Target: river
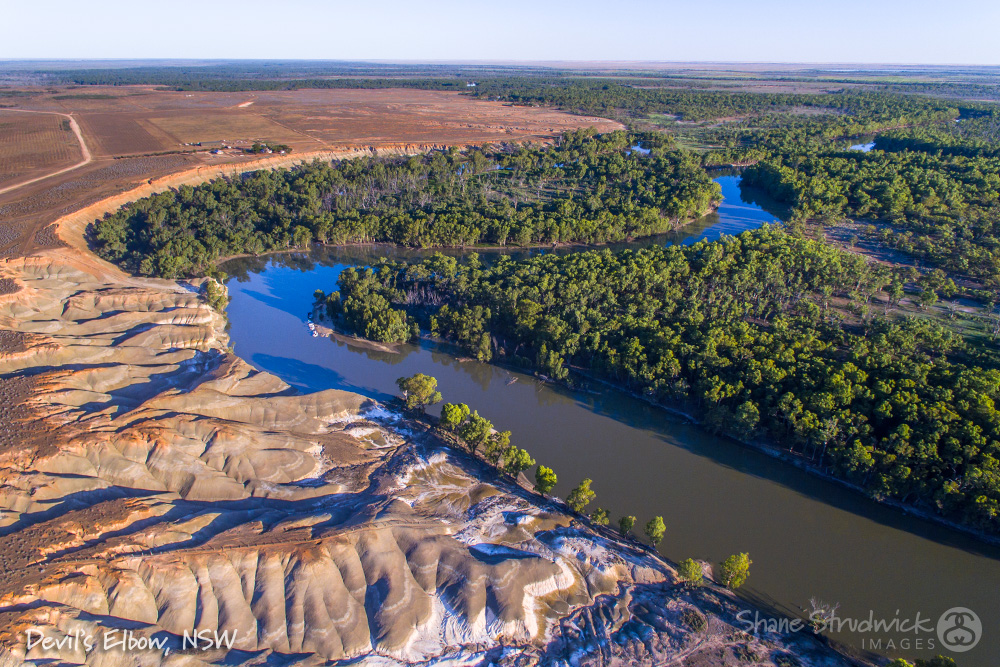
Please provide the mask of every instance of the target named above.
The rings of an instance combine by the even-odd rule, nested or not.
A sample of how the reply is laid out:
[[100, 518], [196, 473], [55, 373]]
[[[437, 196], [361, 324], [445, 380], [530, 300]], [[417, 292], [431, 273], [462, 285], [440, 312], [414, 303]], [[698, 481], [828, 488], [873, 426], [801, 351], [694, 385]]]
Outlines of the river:
[[[512, 435], [512, 441], [557, 472], [560, 482], [553, 493], [563, 496], [584, 477], [591, 477], [598, 499], [588, 508], [605, 507], [615, 521], [623, 514], [636, 515], [640, 527], [653, 515], [663, 515], [668, 530], [660, 551], [674, 561], [690, 557], [718, 562], [733, 552], [748, 551], [753, 561], [750, 578], [742, 592], [751, 599], [789, 613], [803, 614], [812, 598], [839, 605], [839, 618], [925, 619], [928, 632], [840, 632], [835, 639], [879, 653], [910, 658], [949, 654], [963, 667], [995, 667], [1000, 661], [1000, 548], [877, 504], [852, 491], [724, 438], [712, 436], [666, 411], [604, 386], [575, 391], [543, 383], [530, 376], [474, 361], [459, 361], [452, 347], [424, 340], [390, 355], [311, 335], [305, 324], [314, 289], [335, 290], [337, 274], [346, 266], [371, 262], [377, 253], [416, 258], [420, 252], [379, 248], [342, 248], [232, 262], [223, 267], [234, 276], [229, 280], [231, 335], [235, 351], [257, 368], [271, 372], [301, 390], [346, 389], [383, 401], [395, 394], [395, 378], [423, 372], [436, 377], [445, 400], [465, 402]], [[688, 243], [754, 228], [781, 215], [781, 209], [739, 183], [738, 175], [719, 176], [725, 198], [718, 211], [671, 235], [631, 245], [672, 242]], [[981, 642], [972, 650], [962, 654], [944, 651], [934, 629], [943, 611], [963, 606], [976, 612], [984, 624]]]

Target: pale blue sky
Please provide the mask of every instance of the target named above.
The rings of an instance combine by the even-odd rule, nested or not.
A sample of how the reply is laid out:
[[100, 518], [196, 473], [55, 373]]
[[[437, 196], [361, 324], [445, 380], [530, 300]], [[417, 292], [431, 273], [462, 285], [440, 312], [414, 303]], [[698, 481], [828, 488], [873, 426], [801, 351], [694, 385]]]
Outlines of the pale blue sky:
[[429, 60], [433, 59], [734, 61], [1000, 64], [1000, 0], [718, 0], [714, 1], [560, 0], [435, 1], [403, 0], [239, 0], [0, 0], [4, 26], [0, 58], [263, 58]]

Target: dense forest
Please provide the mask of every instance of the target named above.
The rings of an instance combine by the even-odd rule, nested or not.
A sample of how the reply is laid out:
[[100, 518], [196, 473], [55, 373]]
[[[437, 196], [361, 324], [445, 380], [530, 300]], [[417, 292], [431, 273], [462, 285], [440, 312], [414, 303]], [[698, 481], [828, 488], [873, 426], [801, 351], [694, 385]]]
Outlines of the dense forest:
[[899, 130], [877, 135], [874, 151], [864, 152], [826, 148], [772, 153], [744, 172], [746, 183], [765, 189], [775, 198], [793, 204], [797, 217], [835, 222], [846, 217], [886, 223], [880, 227], [872, 226], [868, 234], [877, 244], [903, 251], [958, 275], [972, 278], [988, 289], [1000, 290], [1000, 144], [989, 140], [997, 121], [991, 117], [979, 119], [976, 134], [936, 127]]
[[[217, 260], [228, 256], [307, 247], [314, 243], [390, 242], [415, 247], [592, 243], [626, 240], [668, 231], [706, 212], [720, 200], [720, 192], [692, 154], [674, 149], [664, 135], [615, 132], [599, 136], [591, 129], [564, 135], [554, 147], [503, 146], [480, 149], [439, 151], [412, 157], [357, 159], [307, 165], [290, 170], [256, 172], [241, 179], [220, 179], [195, 187], [186, 186], [133, 202], [90, 226], [89, 237], [97, 254], [138, 274], [178, 277], [211, 273]], [[639, 142], [645, 147], [643, 152], [631, 150]]]
[[608, 379], [658, 402], [679, 403], [700, 414], [707, 428], [743, 439], [775, 442], [828, 473], [862, 487], [875, 497], [896, 499], [992, 533], [1000, 529], [1000, 372], [942, 327], [927, 320], [885, 318], [884, 313], [900, 299], [898, 272], [820, 242], [768, 228], [715, 242], [627, 251], [589, 250], [565, 256], [547, 254], [519, 261], [504, 257], [487, 267], [473, 254], [464, 264], [442, 254], [415, 264], [385, 262], [363, 271], [344, 271], [337, 292], [315, 295], [331, 316], [343, 318], [345, 304], [366, 304], [366, 336], [384, 340], [405, 340], [413, 335], [414, 317], [422, 318], [432, 333], [453, 340], [483, 361], [502, 359], [556, 379], [569, 379], [572, 369]]

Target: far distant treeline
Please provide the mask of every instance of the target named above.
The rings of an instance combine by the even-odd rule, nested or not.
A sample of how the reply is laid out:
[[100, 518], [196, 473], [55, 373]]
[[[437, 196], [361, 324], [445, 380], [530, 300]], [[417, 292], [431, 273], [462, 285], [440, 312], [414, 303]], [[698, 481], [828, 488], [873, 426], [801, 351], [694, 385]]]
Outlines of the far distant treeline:
[[317, 303], [342, 325], [375, 340], [409, 340], [421, 321], [432, 333], [454, 341], [481, 361], [503, 360], [558, 380], [570, 380], [572, 369], [607, 379], [655, 401], [684, 406], [700, 415], [707, 428], [745, 440], [774, 441], [824, 472], [859, 485], [875, 497], [893, 499], [989, 532], [1000, 531], [1000, 371], [993, 360], [931, 320], [897, 320], [883, 315], [897, 306], [906, 277], [896, 270], [820, 243], [768, 228], [715, 242], [627, 251], [589, 250], [565, 256], [546, 254], [517, 262], [504, 255], [487, 267], [473, 254], [464, 264], [441, 254], [415, 264], [384, 262], [368, 269], [342, 271], [337, 291], [316, 294]]
[[[756, 80], [743, 77], [693, 77], [682, 73], [653, 71], [564, 71], [550, 67], [471, 65], [400, 65], [365, 63], [291, 62], [262, 62], [228, 63], [185, 67], [167, 66], [79, 69], [40, 69], [32, 73], [43, 82], [84, 86], [156, 85], [180, 91], [226, 92], [313, 89], [375, 89], [398, 88], [462, 92], [480, 98], [521, 104], [556, 107], [571, 112], [625, 119], [667, 114], [689, 122], [764, 114], [799, 107], [857, 116], [872, 115], [871, 101], [898, 107], [909, 117], [922, 108], [943, 108], [945, 103], [932, 97], [991, 99], [1000, 95], [1000, 87], [985, 85], [963, 85], [906, 81], [888, 84], [845, 77], [841, 93], [760, 93], [726, 89]], [[818, 80], [814, 78], [762, 73], [757, 79], [785, 84]], [[823, 78], [824, 85], [836, 85], [839, 81]], [[928, 97], [916, 97], [915, 92], [925, 93]]]
[[18, 72], [46, 77], [50, 82], [73, 83], [80, 85], [196, 85], [200, 82], [231, 82], [250, 85], [260, 82], [308, 80], [396, 78], [407, 79], [452, 79], [457, 77], [500, 76], [516, 73], [521, 76], [543, 75], [553, 77], [566, 75], [562, 70], [543, 66], [511, 66], [483, 64], [400, 64], [357, 61], [297, 60], [240, 60], [236, 61], [193, 61], [183, 64], [152, 64], [117, 67], [61, 67], [40, 62], [34, 67], [18, 68]]
[[332, 89], [409, 88], [431, 90], [465, 90], [468, 85], [482, 80], [503, 79], [513, 76], [524, 79], [541, 76], [554, 80], [560, 80], [566, 73], [550, 67], [473, 65], [402, 65], [371, 63], [289, 61], [218, 62], [187, 66], [158, 65], [113, 68], [57, 69], [40, 67], [30, 73], [42, 83], [85, 86], [109, 86], [154, 85], [184, 91], [234, 92], [309, 89]]
[[[332, 244], [390, 242], [413, 247], [464, 247], [481, 244], [526, 246], [559, 243], [599, 243], [625, 240], [666, 232], [709, 211], [722, 195], [693, 154], [675, 150], [664, 135], [615, 132], [599, 136], [591, 129], [565, 134], [557, 145], [548, 147], [503, 146], [480, 149], [439, 151], [411, 157], [368, 158], [311, 164], [289, 170], [255, 172], [237, 180], [220, 179], [195, 187], [183, 187], [134, 202], [92, 224], [88, 235], [97, 254], [138, 274], [178, 277], [212, 273], [216, 261], [227, 256], [309, 247], [314, 241]], [[631, 147], [641, 142], [650, 153], [633, 152]]]
[[882, 122], [916, 122], [953, 109], [956, 103], [926, 98], [867, 91], [830, 94], [782, 94], [679, 89], [667, 87], [634, 85], [616, 80], [550, 80], [542, 78], [531, 79], [510, 77], [485, 82], [470, 93], [478, 97], [496, 98], [519, 104], [551, 106], [575, 112], [614, 117], [628, 116], [637, 118], [655, 114], [670, 114], [686, 121], [696, 121], [758, 115], [800, 108], [843, 116], [843, 120], [861, 124], [875, 120]]

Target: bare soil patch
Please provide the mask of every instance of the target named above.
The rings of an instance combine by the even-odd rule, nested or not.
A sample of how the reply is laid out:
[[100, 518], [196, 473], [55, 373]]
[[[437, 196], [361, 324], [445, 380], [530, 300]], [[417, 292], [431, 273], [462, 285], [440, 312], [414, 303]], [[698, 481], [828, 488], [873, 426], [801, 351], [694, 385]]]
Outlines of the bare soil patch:
[[65, 118], [55, 115], [6, 112], [0, 108], [0, 187], [47, 173], [61, 167], [68, 166], [81, 159], [80, 147]]
[[[0, 454], [15, 452], [37, 456], [46, 456], [56, 452], [58, 435], [40, 420], [28, 404], [36, 389], [36, 382], [33, 377], [23, 376], [0, 378]], [[5, 331], [5, 339], [0, 341], [6, 352], [23, 351], [25, 341], [16, 339], [18, 335], [25, 336], [19, 332]]]
[[177, 149], [176, 142], [166, 135], [155, 136], [147, 129], [148, 123], [141, 114], [121, 113], [91, 113], [81, 115], [81, 125], [86, 133], [95, 140], [95, 150], [102, 155], [121, 155], [139, 153], [151, 153]]

